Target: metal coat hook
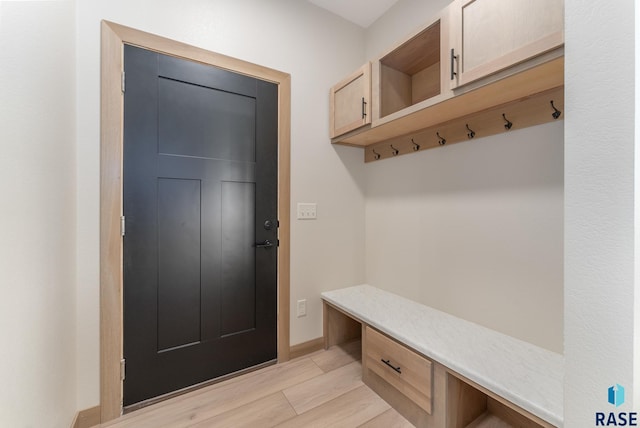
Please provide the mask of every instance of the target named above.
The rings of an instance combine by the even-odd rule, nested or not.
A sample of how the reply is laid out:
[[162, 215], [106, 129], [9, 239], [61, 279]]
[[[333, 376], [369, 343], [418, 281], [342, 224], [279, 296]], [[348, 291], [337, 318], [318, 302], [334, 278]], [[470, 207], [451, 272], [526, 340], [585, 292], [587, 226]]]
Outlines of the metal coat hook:
[[557, 109], [554, 105], [553, 100], [550, 101], [550, 102], [552, 109], [553, 107], [554, 113], [553, 111], [552, 116], [554, 119], [558, 119], [562, 113], [561, 112], [561, 111]]
[[506, 123], [505, 122], [504, 126], [506, 130], [510, 130], [512, 128], [513, 124], [512, 122], [507, 119], [504, 113], [503, 112], [502, 116]]
[[416, 143], [415, 142], [413, 138], [412, 137], [411, 141], [413, 145], [413, 150], [415, 151], [419, 151], [420, 149], [420, 145]]
[[391, 150], [392, 148], [392, 152], [393, 156], [395, 156], [399, 154], [399, 152], [396, 148], [395, 149], [393, 145], [390, 145]]
[[375, 149], [372, 149], [373, 155], [374, 153], [374, 158], [375, 160], [379, 160], [381, 156], [379, 153], [377, 153]]
[[473, 139], [475, 136], [476, 135], [474, 131], [470, 129], [468, 124], [465, 124], [466, 128], [468, 131], [467, 135], [469, 139]]
[[439, 132], [436, 133], [436, 134], [438, 138], [439, 139], [438, 144], [441, 145], [441, 146], [446, 144], [446, 139], [444, 139], [444, 138], [440, 136]]

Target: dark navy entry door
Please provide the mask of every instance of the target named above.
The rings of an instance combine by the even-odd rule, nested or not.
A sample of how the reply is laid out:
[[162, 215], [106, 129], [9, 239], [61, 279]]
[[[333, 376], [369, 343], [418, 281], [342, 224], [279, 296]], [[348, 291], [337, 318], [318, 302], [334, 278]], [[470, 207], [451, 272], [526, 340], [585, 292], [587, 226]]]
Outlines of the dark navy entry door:
[[126, 362], [126, 377], [124, 381], [124, 406], [130, 405], [275, 359], [277, 355], [276, 319], [277, 313], [277, 85], [228, 71], [130, 46], [125, 46], [124, 143], [123, 201], [125, 221], [124, 252], [124, 355]]

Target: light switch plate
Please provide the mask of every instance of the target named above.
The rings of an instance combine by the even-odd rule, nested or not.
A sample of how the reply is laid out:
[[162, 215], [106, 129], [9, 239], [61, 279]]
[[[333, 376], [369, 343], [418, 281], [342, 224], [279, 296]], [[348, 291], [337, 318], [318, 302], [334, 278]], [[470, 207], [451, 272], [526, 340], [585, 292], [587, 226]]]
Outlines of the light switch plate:
[[317, 219], [317, 203], [297, 203], [297, 219], [302, 220], [313, 220]]

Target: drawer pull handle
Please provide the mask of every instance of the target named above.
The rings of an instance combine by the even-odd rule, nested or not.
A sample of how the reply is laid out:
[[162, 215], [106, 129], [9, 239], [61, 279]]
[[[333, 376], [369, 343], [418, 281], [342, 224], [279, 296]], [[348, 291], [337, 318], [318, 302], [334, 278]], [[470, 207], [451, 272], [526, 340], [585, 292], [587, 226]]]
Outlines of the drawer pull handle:
[[391, 368], [398, 373], [401, 374], [401, 369], [402, 368], [393, 366], [390, 362], [390, 360], [381, 359], [382, 362], [386, 365]]

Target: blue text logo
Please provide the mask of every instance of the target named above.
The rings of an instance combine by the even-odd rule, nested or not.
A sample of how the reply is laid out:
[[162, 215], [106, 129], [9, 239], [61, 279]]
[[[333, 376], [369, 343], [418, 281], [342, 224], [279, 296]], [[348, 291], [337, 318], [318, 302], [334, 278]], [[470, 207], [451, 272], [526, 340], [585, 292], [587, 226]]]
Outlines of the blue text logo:
[[[595, 415], [596, 426], [608, 426], [606, 427], [615, 426], [629, 426], [634, 427], [638, 426], [638, 412], [610, 412], [606, 413], [602, 412], [597, 412]], [[625, 401], [625, 391], [624, 387], [618, 384], [616, 384], [608, 388], [608, 403], [617, 407], [623, 405]]]

